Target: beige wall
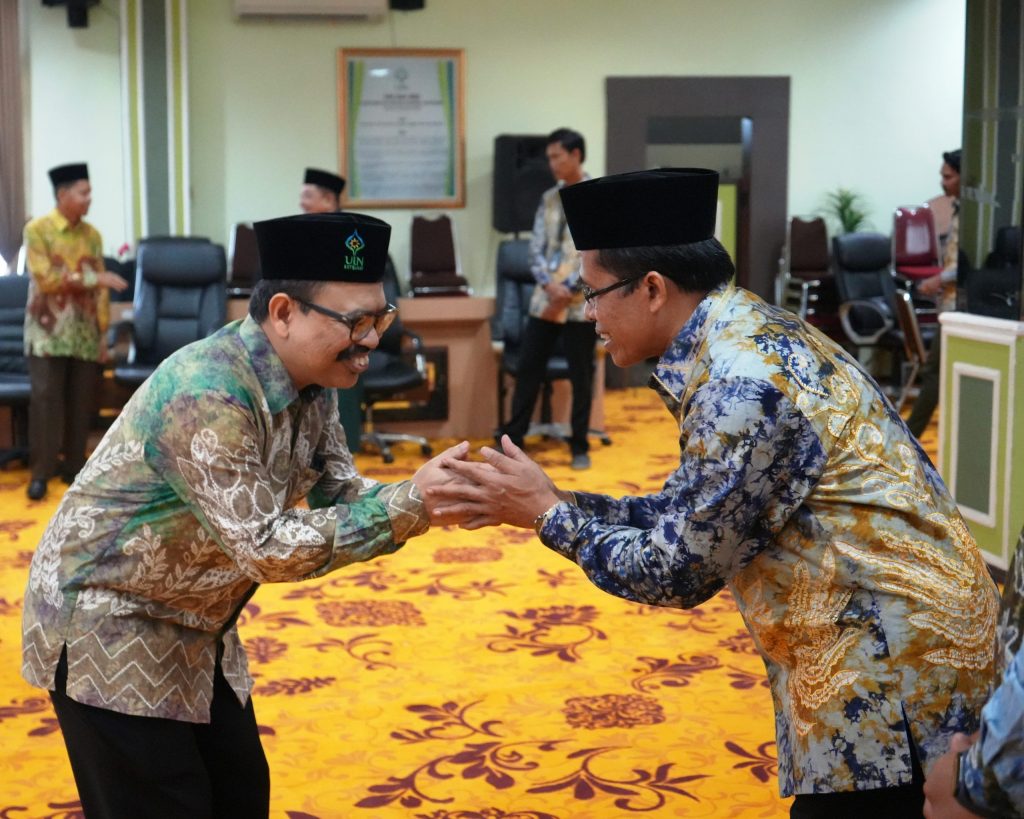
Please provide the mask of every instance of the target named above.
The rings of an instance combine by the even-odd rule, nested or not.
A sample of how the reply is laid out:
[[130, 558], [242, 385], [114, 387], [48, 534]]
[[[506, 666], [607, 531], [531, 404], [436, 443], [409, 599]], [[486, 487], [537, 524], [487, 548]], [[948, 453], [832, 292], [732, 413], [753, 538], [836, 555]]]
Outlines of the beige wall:
[[87, 219], [100, 229], [107, 252], [113, 252], [129, 237], [125, 228], [125, 203], [121, 110], [120, 41], [117, 2], [109, 0], [90, 10], [90, 26], [84, 30], [67, 28], [65, 7], [45, 7], [37, 0], [20, 0], [23, 24], [27, 33], [25, 64], [27, 214], [37, 217], [54, 207], [54, 196], [46, 171], [56, 165], [80, 161], [88, 162], [93, 190], [93, 205]]
[[[544, 133], [563, 124], [575, 127], [588, 137], [588, 170], [600, 175], [605, 165], [604, 77], [611, 75], [787, 75], [792, 78], [789, 203], [791, 213], [808, 213], [822, 206], [824, 193], [841, 185], [864, 193], [876, 228], [887, 231], [892, 207], [922, 201], [937, 193], [940, 152], [959, 145], [965, 10], [963, 0], [718, 0], [427, 0], [424, 11], [391, 14], [381, 22], [280, 20], [237, 21], [228, 0], [188, 0], [189, 66], [193, 231], [226, 242], [231, 223], [296, 212], [300, 176], [305, 165], [337, 167], [336, 49], [343, 46], [457, 47], [466, 49], [467, 205], [455, 215], [465, 272], [480, 292], [490, 292], [498, 235], [490, 228], [492, 140], [500, 133]], [[63, 30], [62, 12], [22, 0], [31, 9], [33, 180], [72, 135], [55, 136], [52, 127], [65, 117], [53, 110], [54, 99], [69, 105], [78, 131], [89, 135], [85, 158], [119, 170], [121, 133], [115, 120], [105, 120], [101, 137], [86, 115], [96, 104], [108, 113], [120, 93], [119, 82], [110, 76], [114, 57], [105, 51], [103, 77], [78, 86], [75, 100], [61, 88], [68, 76], [78, 76], [98, 58], [86, 35]], [[376, 213], [394, 224], [393, 253], [401, 274], [408, 275], [409, 211], [383, 210]], [[124, 216], [101, 211], [98, 191], [96, 220], [107, 235]], [[92, 11], [94, 25], [106, 19], [113, 0]]]

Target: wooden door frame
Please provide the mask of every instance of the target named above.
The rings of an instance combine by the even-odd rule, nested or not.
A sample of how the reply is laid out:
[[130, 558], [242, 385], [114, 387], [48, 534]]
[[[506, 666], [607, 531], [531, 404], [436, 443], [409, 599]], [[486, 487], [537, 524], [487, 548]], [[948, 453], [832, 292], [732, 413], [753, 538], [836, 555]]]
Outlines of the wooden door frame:
[[752, 121], [752, 138], [750, 142], [750, 190], [738, 189], [740, 211], [748, 215], [737, 225], [738, 266], [737, 283], [771, 301], [779, 254], [785, 241], [787, 208], [788, 141], [790, 78], [781, 76], [760, 77], [606, 77], [606, 169], [609, 174], [645, 169], [648, 118], [653, 116], [706, 117], [746, 117]]

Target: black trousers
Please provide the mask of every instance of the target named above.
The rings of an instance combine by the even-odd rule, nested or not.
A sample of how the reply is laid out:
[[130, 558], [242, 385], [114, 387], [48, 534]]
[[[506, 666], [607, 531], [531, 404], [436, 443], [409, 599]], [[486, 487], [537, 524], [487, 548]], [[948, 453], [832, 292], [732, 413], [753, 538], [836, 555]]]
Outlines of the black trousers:
[[127, 715], [79, 703], [66, 696], [67, 652], [61, 657], [51, 698], [64, 738], [86, 819], [264, 819], [269, 816], [269, 771], [258, 732], [251, 699], [243, 709], [217, 666], [210, 724], [196, 724], [168, 719]]
[[73, 477], [84, 465], [90, 422], [95, 411], [100, 371], [99, 363], [68, 357], [50, 357], [28, 356], [28, 364], [31, 388], [30, 401], [29, 434], [31, 478], [45, 481], [56, 475], [58, 456], [63, 448], [64, 455], [64, 471]]
[[549, 361], [557, 341], [561, 337], [569, 369], [572, 396], [570, 448], [573, 455], [587, 453], [589, 448], [588, 437], [594, 374], [594, 351], [596, 340], [593, 323], [588, 321], [559, 324], [530, 317], [524, 330], [512, 403], [510, 418], [502, 431], [520, 446], [528, 430]]
[[861, 791], [797, 795], [791, 807], [790, 819], [918, 819], [923, 816], [924, 796], [923, 791], [924, 775], [911, 742], [911, 750], [913, 779], [910, 784], [898, 787]]

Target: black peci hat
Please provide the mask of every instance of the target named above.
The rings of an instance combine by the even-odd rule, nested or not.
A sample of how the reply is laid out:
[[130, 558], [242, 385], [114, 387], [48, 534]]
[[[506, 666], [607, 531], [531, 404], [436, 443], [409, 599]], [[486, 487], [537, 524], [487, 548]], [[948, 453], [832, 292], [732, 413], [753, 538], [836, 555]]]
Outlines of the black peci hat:
[[390, 224], [371, 216], [349, 212], [303, 214], [256, 222], [254, 228], [258, 244], [262, 279], [374, 283], [382, 280], [388, 257], [388, 248], [391, 229]]
[[86, 163], [75, 163], [58, 166], [50, 169], [48, 173], [52, 184], [55, 188], [61, 185], [75, 182], [79, 180], [89, 180], [88, 168]]
[[313, 168], [305, 169], [304, 184], [313, 184], [330, 190], [336, 195], [340, 195], [346, 184], [346, 180], [342, 177], [330, 172]]
[[719, 175], [716, 171], [694, 168], [664, 168], [600, 177], [563, 187], [560, 192], [563, 208], [575, 247], [580, 250], [687, 244], [713, 238], [716, 223]]

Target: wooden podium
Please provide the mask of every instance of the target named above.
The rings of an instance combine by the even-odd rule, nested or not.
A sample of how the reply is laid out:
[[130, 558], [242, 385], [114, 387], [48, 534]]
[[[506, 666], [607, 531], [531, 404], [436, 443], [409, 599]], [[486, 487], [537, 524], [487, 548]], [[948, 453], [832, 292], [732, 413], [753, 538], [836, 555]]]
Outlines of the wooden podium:
[[400, 298], [398, 304], [400, 315], [405, 326], [421, 335], [425, 347], [446, 347], [448, 351], [448, 370], [449, 410], [447, 419], [380, 423], [381, 427], [390, 431], [420, 434], [430, 438], [492, 438], [497, 422], [497, 365], [492, 351], [490, 321], [495, 305], [494, 297], [436, 297]]

